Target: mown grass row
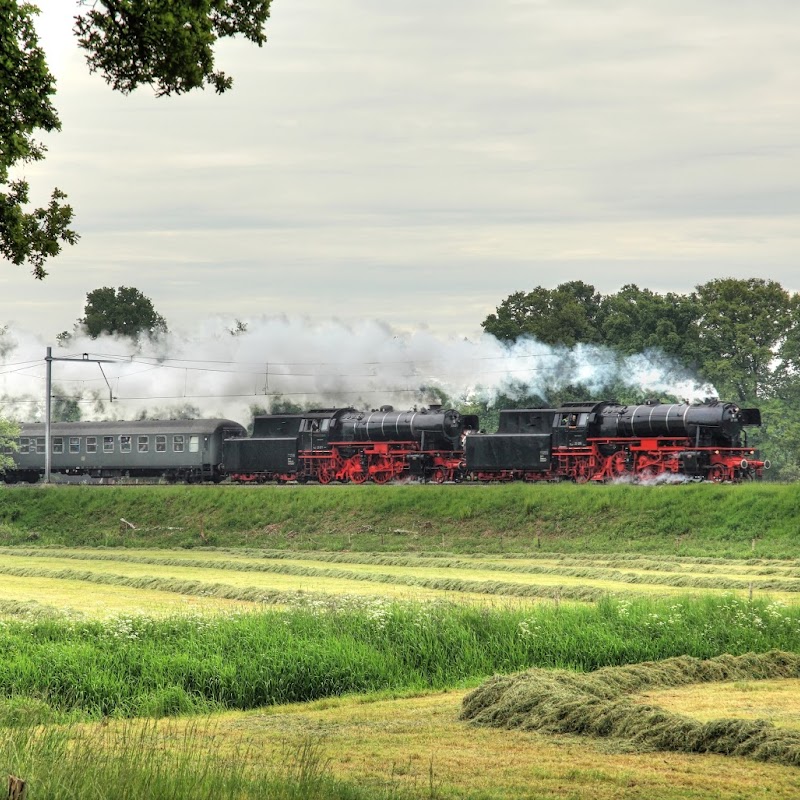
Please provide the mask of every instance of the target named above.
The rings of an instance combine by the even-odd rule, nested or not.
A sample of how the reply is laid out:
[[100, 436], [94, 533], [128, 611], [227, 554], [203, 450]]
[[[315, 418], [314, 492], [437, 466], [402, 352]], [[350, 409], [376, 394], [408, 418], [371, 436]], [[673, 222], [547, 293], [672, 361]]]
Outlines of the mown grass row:
[[[753, 540], [757, 540], [757, 554], [774, 558], [800, 556], [795, 520], [800, 514], [800, 495], [794, 485], [755, 484], [734, 486], [706, 485], [648, 487], [638, 486], [551, 485], [421, 486], [191, 487], [185, 486], [93, 487], [89, 486], [1, 487], [4, 501], [0, 505], [0, 543], [23, 544], [32, 536], [40, 543], [143, 546], [242, 546], [363, 551], [446, 550], [457, 552], [549, 551], [568, 552], [678, 552], [685, 555], [743, 557], [752, 555]], [[121, 531], [120, 517], [135, 523], [137, 531]]]
[[[307, 559], [296, 554], [297, 559], [368, 565], [419, 568], [426, 567], [454, 571], [453, 577], [426, 577], [415, 575], [334, 569], [284, 563], [285, 559], [266, 558], [260, 561], [176, 558], [119, 553], [104, 553], [72, 552], [46, 549], [37, 551], [5, 549], [1, 554], [16, 557], [115, 562], [239, 572], [285, 575], [413, 586], [433, 589], [526, 597], [553, 597], [556, 592], [568, 599], [593, 600], [602, 595], [602, 590], [576, 586], [542, 587], [495, 580], [474, 580], [458, 576], [457, 570], [462, 569], [517, 574], [566, 577], [643, 586], [653, 585], [680, 588], [727, 590], [749, 590], [792, 593], [800, 592], [800, 579], [783, 575], [771, 577], [756, 574], [744, 574], [740, 579], [729, 575], [711, 576], [649, 571], [639, 572], [622, 571], [605, 566], [570, 566], [560, 563], [556, 566], [527, 565], [453, 559], [445, 561], [436, 559], [376, 557], [367, 556], [339, 558], [334, 554]], [[33, 567], [9, 567], [0, 567], [0, 574], [92, 580], [88, 571], [50, 571]], [[119, 585], [124, 576], [108, 576], [110, 581]], [[136, 583], [141, 588], [161, 588], [151, 583]], [[155, 577], [135, 580], [162, 581], [166, 579]], [[235, 599], [254, 599], [248, 596]]]
[[[0, 575], [81, 581], [96, 584], [163, 591], [192, 596], [213, 597], [274, 605], [296, 602], [306, 596], [323, 596], [318, 593], [301, 591], [289, 592], [256, 587], [243, 587], [214, 582], [154, 576], [130, 576], [85, 570], [60, 569], [56, 570], [34, 567], [0, 567]], [[320, 570], [299, 567], [292, 569], [273, 569], [268, 572], [305, 577], [321, 577], [380, 584], [388, 584], [453, 592], [527, 598], [563, 599], [588, 602], [597, 600], [609, 594], [606, 590], [589, 586], [524, 584], [490, 580], [473, 580], [456, 577], [428, 578], [421, 576], [355, 572], [343, 570]]]
[[[551, 562], [560, 566], [584, 566], [664, 572], [740, 573], [759, 575], [778, 575], [800, 578], [798, 561], [760, 558], [736, 559], [719, 557], [661, 556], [648, 557], [632, 553], [592, 554], [565, 554], [539, 551], [527, 553], [506, 552], [492, 555], [483, 552], [471, 553], [426, 552], [414, 551], [403, 553], [257, 549], [248, 547], [234, 548], [203, 547], [201, 556], [191, 556], [192, 550], [170, 550], [169, 554], [154, 556], [141, 555], [134, 549], [106, 546], [89, 549], [69, 548], [63, 544], [38, 547], [0, 547], [0, 555], [78, 559], [109, 561], [122, 560], [143, 563], [149, 558], [155, 563], [204, 566], [231, 563], [230, 559], [214, 559], [217, 554], [235, 558], [237, 563], [246, 564], [244, 560], [261, 561], [301, 560], [334, 563], [412, 567], [427, 566], [437, 568], [481, 568], [523, 572], [538, 568], [517, 563], [522, 561]], [[258, 566], [241, 566], [242, 570], [259, 570]]]
[[636, 700], [636, 694], [650, 689], [710, 682], [800, 677], [800, 654], [776, 651], [734, 657], [727, 655], [703, 661], [687, 656], [631, 666], [600, 669], [590, 674], [536, 669], [515, 675], [495, 677], [465, 697], [461, 717], [478, 725], [619, 738], [631, 741], [637, 748], [746, 756], [760, 760], [800, 766], [800, 732], [778, 729], [767, 720], [721, 719], [703, 723]]
[[480, 609], [448, 605], [389, 604], [363, 601], [352, 607], [316, 605], [287, 612], [270, 612], [218, 618], [120, 619], [110, 623], [60, 621], [7, 622], [0, 625], [0, 698], [0, 717], [24, 718], [26, 709], [41, 722], [51, 713], [153, 716], [227, 708], [241, 709], [355, 693], [454, 687], [492, 674], [513, 672], [533, 666], [590, 670], [689, 653], [699, 658], [773, 649], [800, 652], [800, 608], [737, 600], [708, 598], [670, 603], [650, 601], [622, 602], [606, 600], [592, 606], [545, 605], [529, 610]]

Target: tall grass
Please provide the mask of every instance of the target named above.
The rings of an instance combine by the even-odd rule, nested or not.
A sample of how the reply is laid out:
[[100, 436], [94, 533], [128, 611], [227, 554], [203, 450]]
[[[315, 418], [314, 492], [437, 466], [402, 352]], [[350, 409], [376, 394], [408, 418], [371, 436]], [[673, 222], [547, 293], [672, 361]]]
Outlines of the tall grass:
[[120, 619], [104, 623], [49, 619], [0, 623], [0, 698], [0, 719], [18, 713], [21, 701], [35, 701], [34, 713], [134, 716], [160, 716], [225, 708], [240, 709], [354, 693], [454, 687], [499, 672], [513, 672], [533, 666], [562, 667], [586, 670], [686, 654], [701, 658], [773, 649], [800, 652], [800, 608], [760, 602], [708, 598], [665, 602], [604, 600], [592, 607], [550, 603], [526, 610], [473, 608], [450, 605], [388, 604], [371, 600], [344, 606], [316, 603], [287, 612], [270, 611], [222, 618]]
[[292, 800], [363, 800], [370, 798], [403, 797], [399, 792], [361, 789], [332, 778], [320, 745], [307, 738], [287, 748], [282, 769], [264, 765], [267, 760], [236, 742], [222, 741], [209, 723], [199, 723], [183, 729], [149, 723], [104, 727], [96, 725], [38, 728], [28, 726], [0, 729], [0, 772], [22, 777], [28, 784], [28, 800], [141, 800], [217, 800], [221, 798]]

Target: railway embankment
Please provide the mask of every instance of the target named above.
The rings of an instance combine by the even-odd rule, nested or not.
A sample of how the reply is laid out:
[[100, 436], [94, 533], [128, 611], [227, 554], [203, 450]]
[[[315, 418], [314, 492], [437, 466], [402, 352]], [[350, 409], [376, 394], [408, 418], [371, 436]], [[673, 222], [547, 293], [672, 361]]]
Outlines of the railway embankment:
[[791, 558], [800, 557], [800, 487], [765, 483], [741, 485], [523, 485], [257, 486], [33, 486], [0, 488], [0, 545], [32, 545], [162, 547], [244, 547], [303, 550], [476, 553], [666, 553], [696, 557]]

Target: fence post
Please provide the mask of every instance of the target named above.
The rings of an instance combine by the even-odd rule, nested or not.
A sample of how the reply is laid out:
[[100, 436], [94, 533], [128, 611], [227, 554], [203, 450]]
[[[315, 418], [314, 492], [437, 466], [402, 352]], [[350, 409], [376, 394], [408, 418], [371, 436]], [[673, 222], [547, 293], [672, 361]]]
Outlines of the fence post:
[[27, 785], [25, 781], [12, 775], [8, 775], [8, 800], [25, 800], [27, 793]]

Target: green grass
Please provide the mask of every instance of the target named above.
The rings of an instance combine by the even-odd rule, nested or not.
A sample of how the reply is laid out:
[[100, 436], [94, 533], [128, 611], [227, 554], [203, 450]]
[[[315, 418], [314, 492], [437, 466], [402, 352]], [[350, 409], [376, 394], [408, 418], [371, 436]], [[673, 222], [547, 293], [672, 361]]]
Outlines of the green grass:
[[28, 725], [0, 729], [0, 764], [10, 775], [23, 776], [29, 790], [26, 796], [30, 800], [138, 800], [145, 797], [154, 800], [217, 800], [221, 798], [289, 800], [371, 800], [407, 797], [406, 793], [394, 790], [370, 790], [353, 786], [332, 776], [319, 744], [309, 737], [286, 749], [281, 767], [277, 768], [239, 742], [226, 742], [223, 754], [213, 745], [217, 736], [212, 724], [206, 722], [179, 729], [153, 723], [110, 728], [69, 726], [40, 729]]
[[[484, 552], [488, 553], [548, 551], [566, 553], [606, 552], [667, 553], [706, 556], [794, 558], [800, 556], [796, 520], [800, 513], [800, 489], [793, 485], [757, 484], [740, 485], [618, 486], [588, 485], [512, 485], [474, 486], [401, 485], [397, 486], [216, 487], [160, 486], [101, 487], [73, 486], [1, 487], [0, 544], [43, 543], [148, 547], [245, 546], [308, 550]], [[120, 529], [121, 517], [137, 525], [134, 531]]]
[[[77, 712], [94, 717], [106, 715], [159, 716], [227, 709], [242, 709], [356, 693], [456, 687], [499, 672], [511, 672], [533, 666], [570, 668], [582, 671], [685, 654], [706, 658], [724, 653], [762, 652], [773, 648], [800, 652], [800, 608], [725, 598], [665, 602], [605, 600], [587, 607], [551, 603], [525, 610], [369, 602], [345, 605], [311, 603], [307, 608], [216, 618], [120, 619], [105, 623], [58, 620], [6, 621], [0, 625], [0, 697], [38, 702], [55, 714]], [[17, 707], [4, 711], [0, 700], [0, 725], [4, 714], [18, 713]]]

